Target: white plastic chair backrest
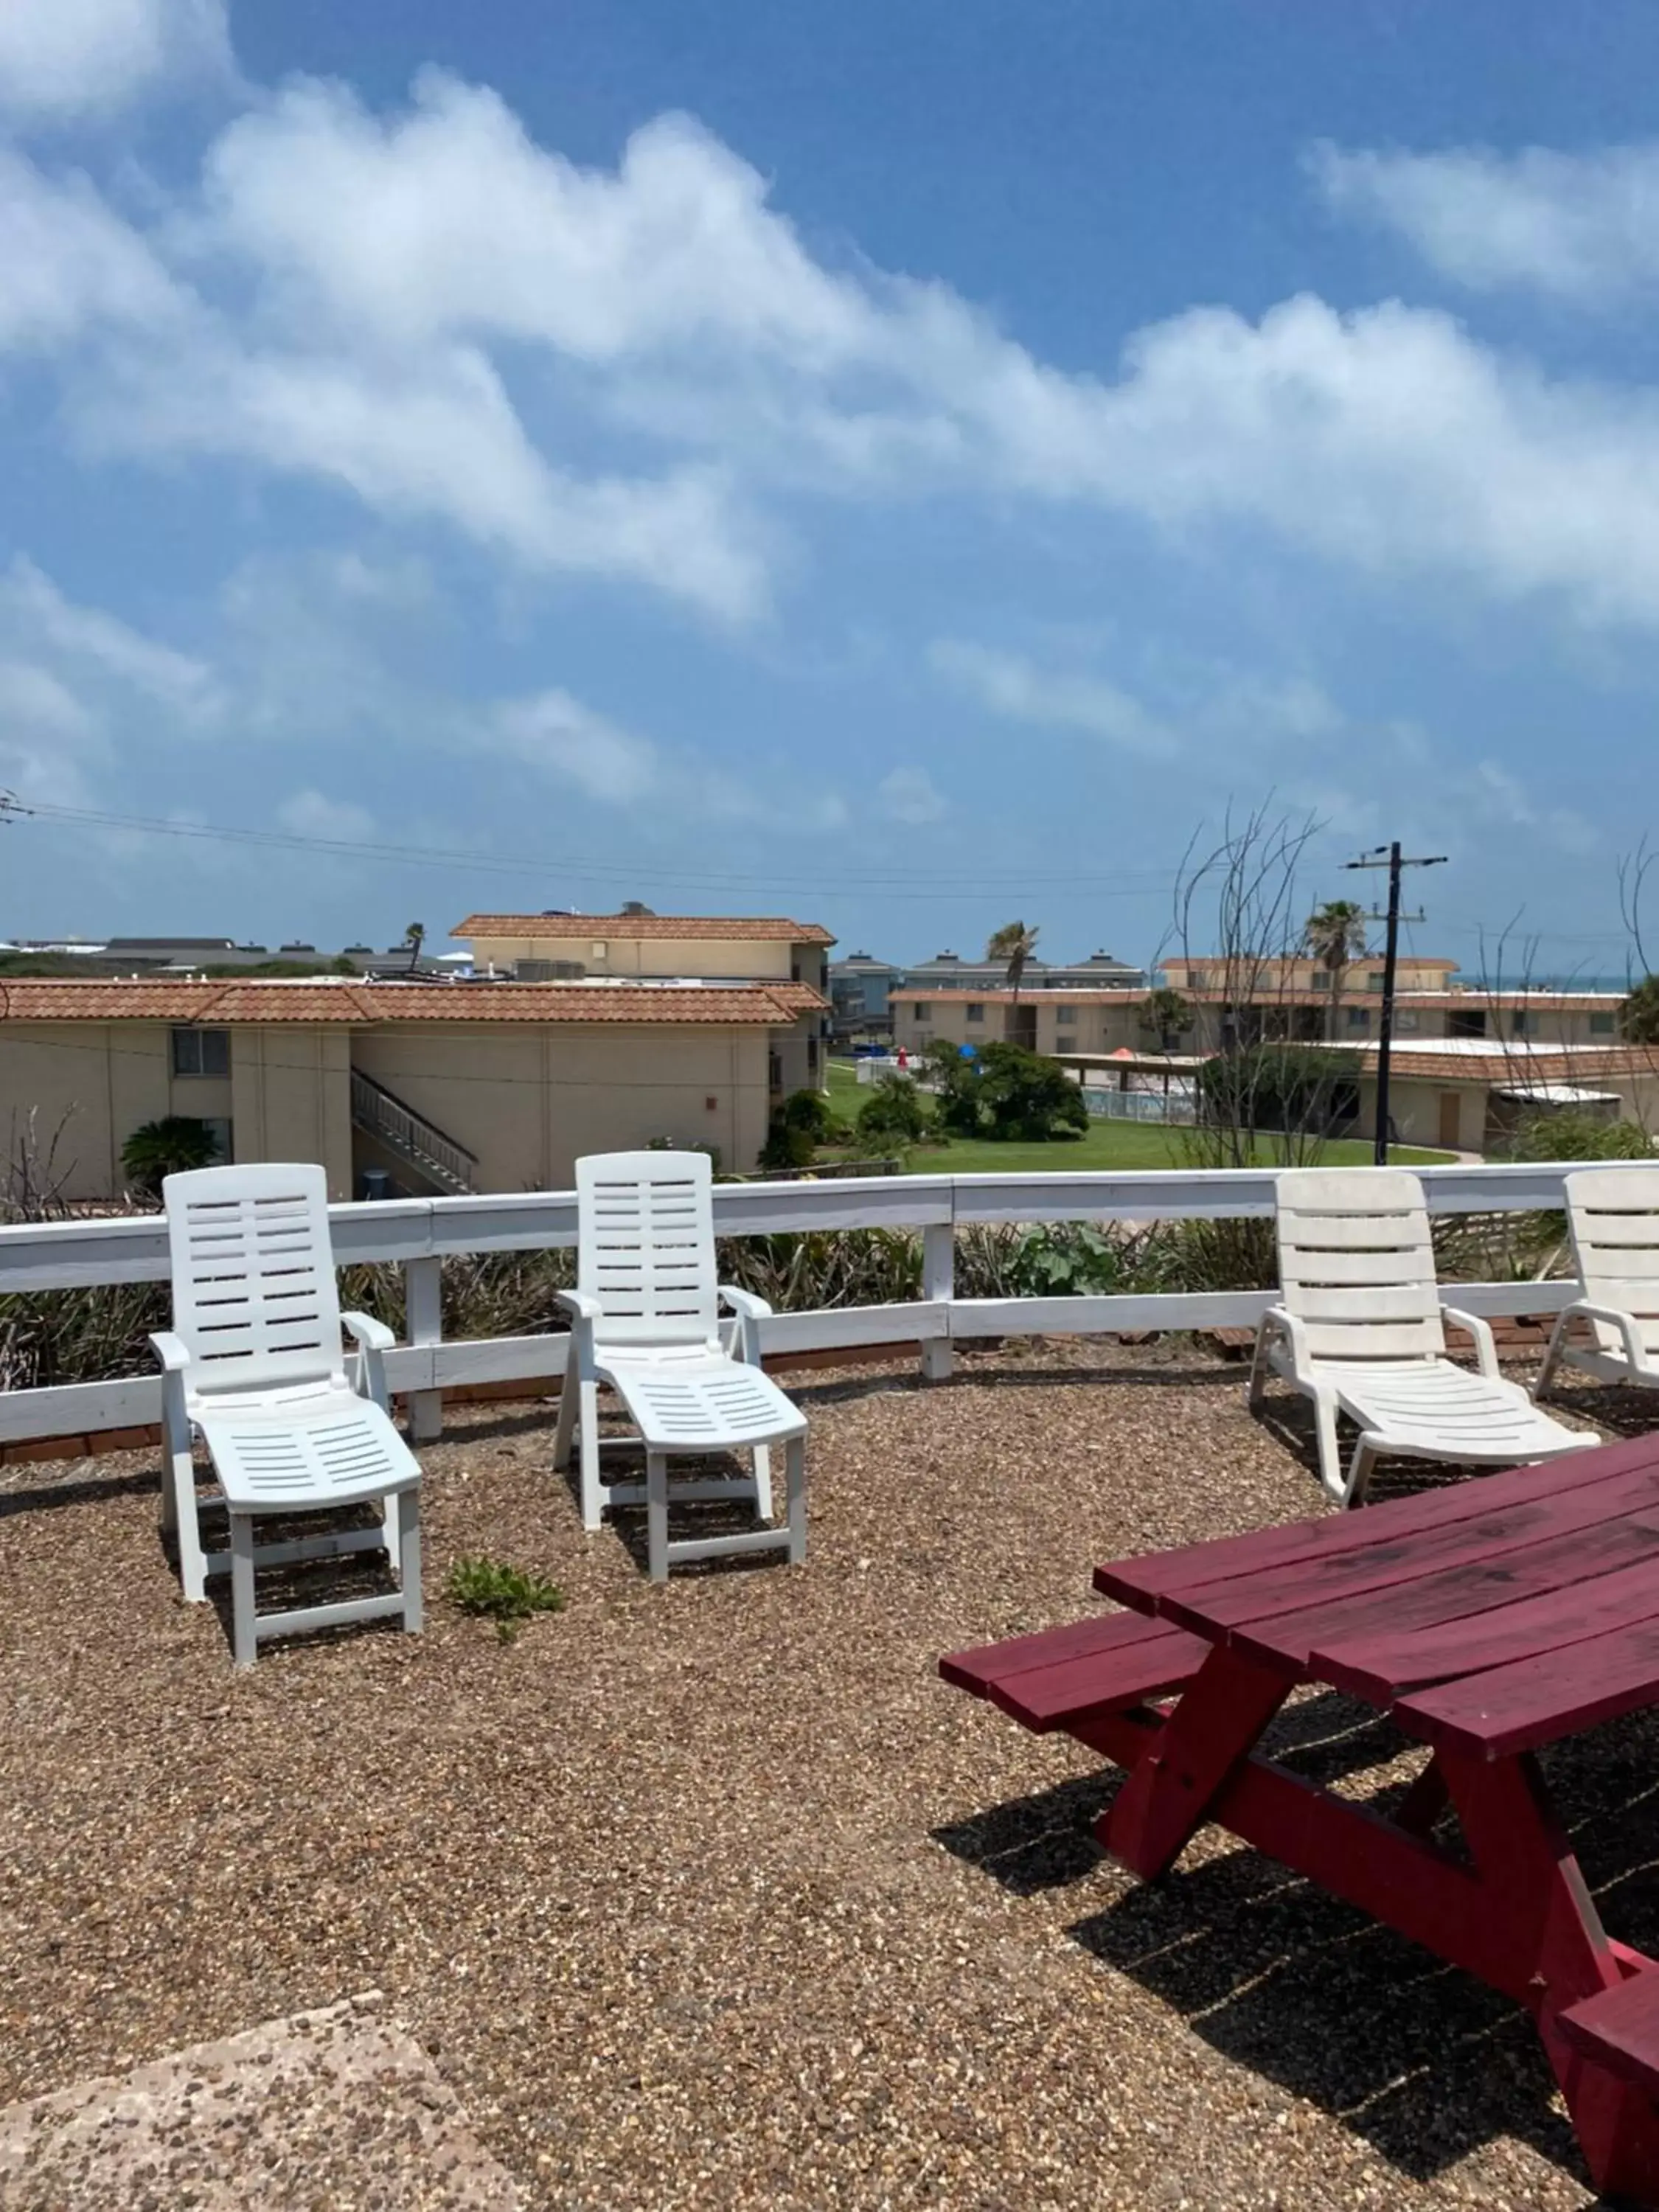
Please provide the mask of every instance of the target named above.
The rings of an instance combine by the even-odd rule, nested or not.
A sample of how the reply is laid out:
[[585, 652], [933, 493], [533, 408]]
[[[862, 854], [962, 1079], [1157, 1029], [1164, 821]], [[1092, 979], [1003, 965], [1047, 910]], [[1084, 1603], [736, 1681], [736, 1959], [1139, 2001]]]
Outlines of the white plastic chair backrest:
[[261, 1164], [201, 1170], [167, 1176], [162, 1187], [169, 1235], [173, 1326], [192, 1356], [190, 1387], [204, 1395], [343, 1378], [342, 1334], [328, 1216], [325, 1173], [321, 1165]]
[[[1564, 1178], [1571, 1236], [1577, 1273], [1586, 1299], [1632, 1314], [1645, 1352], [1659, 1354], [1659, 1166], [1575, 1170]], [[1621, 1332], [1606, 1323], [1593, 1322], [1600, 1348], [1623, 1355], [1625, 1346]]]
[[1276, 1178], [1276, 1225], [1282, 1304], [1306, 1324], [1310, 1354], [1322, 1359], [1419, 1359], [1444, 1352], [1444, 1336], [1427, 1212], [1420, 1180], [1407, 1170], [1379, 1168], [1348, 1170], [1310, 1169], [1285, 1171]]
[[596, 1337], [611, 1344], [718, 1344], [718, 1303], [709, 1159], [700, 1152], [653, 1150], [587, 1156], [576, 1161], [580, 1241], [578, 1287], [599, 1299], [604, 1316], [596, 1325]]

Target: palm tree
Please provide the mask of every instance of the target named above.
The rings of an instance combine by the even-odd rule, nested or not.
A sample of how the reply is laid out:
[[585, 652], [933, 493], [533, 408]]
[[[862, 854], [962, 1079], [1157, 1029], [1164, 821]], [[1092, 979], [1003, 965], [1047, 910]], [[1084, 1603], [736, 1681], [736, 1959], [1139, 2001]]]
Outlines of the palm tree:
[[1303, 933], [1303, 945], [1328, 970], [1330, 995], [1327, 1031], [1328, 1040], [1336, 1040], [1337, 1012], [1346, 965], [1365, 950], [1367, 913], [1359, 904], [1349, 899], [1327, 902], [1309, 916]]
[[1178, 991], [1166, 986], [1153, 989], [1139, 1008], [1140, 1026], [1158, 1038], [1160, 1050], [1171, 1054], [1176, 1049], [1180, 1036], [1194, 1028], [1195, 1017], [1188, 1000]]
[[423, 923], [416, 922], [408, 926], [405, 933], [404, 942], [410, 949], [409, 971], [413, 974], [418, 963], [426, 933]]
[[1039, 931], [1036, 925], [1028, 929], [1022, 921], [1014, 921], [996, 930], [987, 942], [986, 957], [988, 962], [1001, 963], [1005, 965], [1006, 981], [1012, 995], [1006, 1029], [1011, 1036], [1017, 1028], [1019, 992], [1025, 969], [1036, 946]]
[[172, 1115], [140, 1125], [125, 1139], [121, 1155], [124, 1171], [131, 1187], [149, 1195], [157, 1195], [167, 1176], [213, 1165], [218, 1158], [218, 1144], [213, 1133], [202, 1119]]
[[1635, 985], [1620, 1008], [1620, 1030], [1626, 1042], [1646, 1045], [1659, 1043], [1659, 975], [1649, 974]]

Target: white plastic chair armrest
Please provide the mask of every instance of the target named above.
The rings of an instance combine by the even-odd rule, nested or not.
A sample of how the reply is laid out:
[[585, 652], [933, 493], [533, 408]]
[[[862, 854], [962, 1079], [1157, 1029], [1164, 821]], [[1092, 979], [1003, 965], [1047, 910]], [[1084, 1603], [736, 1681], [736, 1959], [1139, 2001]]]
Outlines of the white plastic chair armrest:
[[763, 1364], [759, 1334], [759, 1322], [771, 1314], [770, 1305], [763, 1297], [733, 1286], [720, 1285], [717, 1294], [731, 1310], [735, 1317], [730, 1341], [727, 1346], [728, 1357], [734, 1352], [743, 1363], [757, 1367]]
[[593, 1294], [578, 1290], [568, 1290], [556, 1292], [556, 1303], [573, 1316], [573, 1321], [591, 1324], [603, 1316], [603, 1303]]
[[1632, 1316], [1620, 1309], [1605, 1306], [1589, 1300], [1573, 1301], [1560, 1312], [1556, 1327], [1559, 1334], [1564, 1335], [1570, 1321], [1582, 1317], [1618, 1328], [1624, 1338], [1626, 1358], [1633, 1371], [1647, 1369], [1650, 1364]]
[[384, 1354], [395, 1342], [394, 1334], [386, 1324], [360, 1312], [342, 1313], [342, 1326], [360, 1348], [355, 1386], [358, 1395], [373, 1401], [389, 1415], [390, 1401], [386, 1376]]
[[771, 1316], [772, 1310], [769, 1301], [757, 1294], [734, 1286], [720, 1285], [718, 1295], [735, 1314], [745, 1319], [757, 1321]]
[[1259, 1324], [1258, 1339], [1262, 1340], [1271, 1328], [1281, 1332], [1288, 1340], [1294, 1369], [1298, 1378], [1312, 1382], [1311, 1364], [1305, 1323], [1282, 1304], [1275, 1304], [1266, 1310]]
[[1483, 1317], [1457, 1308], [1443, 1299], [1441, 1305], [1442, 1318], [1468, 1334], [1474, 1340], [1480, 1374], [1489, 1379], [1501, 1379], [1493, 1334], [1489, 1322]]
[[171, 1332], [159, 1332], [149, 1334], [149, 1341], [167, 1374], [184, 1374], [191, 1364], [191, 1355], [181, 1338]]
[[345, 1312], [341, 1315], [342, 1326], [358, 1345], [367, 1351], [381, 1353], [393, 1347], [396, 1340], [394, 1332], [383, 1322], [359, 1312]]

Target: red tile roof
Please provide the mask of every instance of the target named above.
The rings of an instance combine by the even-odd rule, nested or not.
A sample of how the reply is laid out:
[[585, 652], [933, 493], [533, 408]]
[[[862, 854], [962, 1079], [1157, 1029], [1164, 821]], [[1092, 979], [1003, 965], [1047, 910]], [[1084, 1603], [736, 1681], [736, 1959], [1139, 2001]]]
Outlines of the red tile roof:
[[9, 979], [0, 981], [0, 1022], [147, 1021], [216, 1025], [339, 1023], [366, 1026], [399, 1022], [498, 1022], [669, 1025], [780, 1026], [827, 1004], [804, 985], [741, 983], [648, 986], [628, 983], [365, 983], [344, 980], [206, 981], [105, 979]]
[[456, 925], [449, 934], [457, 939], [501, 937], [567, 940], [614, 939], [623, 941], [656, 939], [785, 942], [830, 945], [836, 939], [820, 926], [779, 917], [740, 917], [612, 915], [475, 914]]

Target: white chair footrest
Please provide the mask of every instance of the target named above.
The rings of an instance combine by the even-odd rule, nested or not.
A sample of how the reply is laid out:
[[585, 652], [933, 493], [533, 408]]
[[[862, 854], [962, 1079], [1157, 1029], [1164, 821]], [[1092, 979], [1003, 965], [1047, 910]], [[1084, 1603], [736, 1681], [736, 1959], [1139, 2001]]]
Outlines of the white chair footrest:
[[681, 1365], [658, 1368], [629, 1362], [624, 1356], [601, 1356], [599, 1371], [622, 1397], [649, 1451], [712, 1452], [781, 1441], [805, 1432], [805, 1417], [761, 1369], [716, 1356]]
[[349, 1504], [383, 1496], [419, 1481], [419, 1466], [386, 1414], [375, 1405], [343, 1390], [331, 1402], [288, 1419], [203, 1408], [194, 1414], [228, 1506], [240, 1512], [264, 1512]]

